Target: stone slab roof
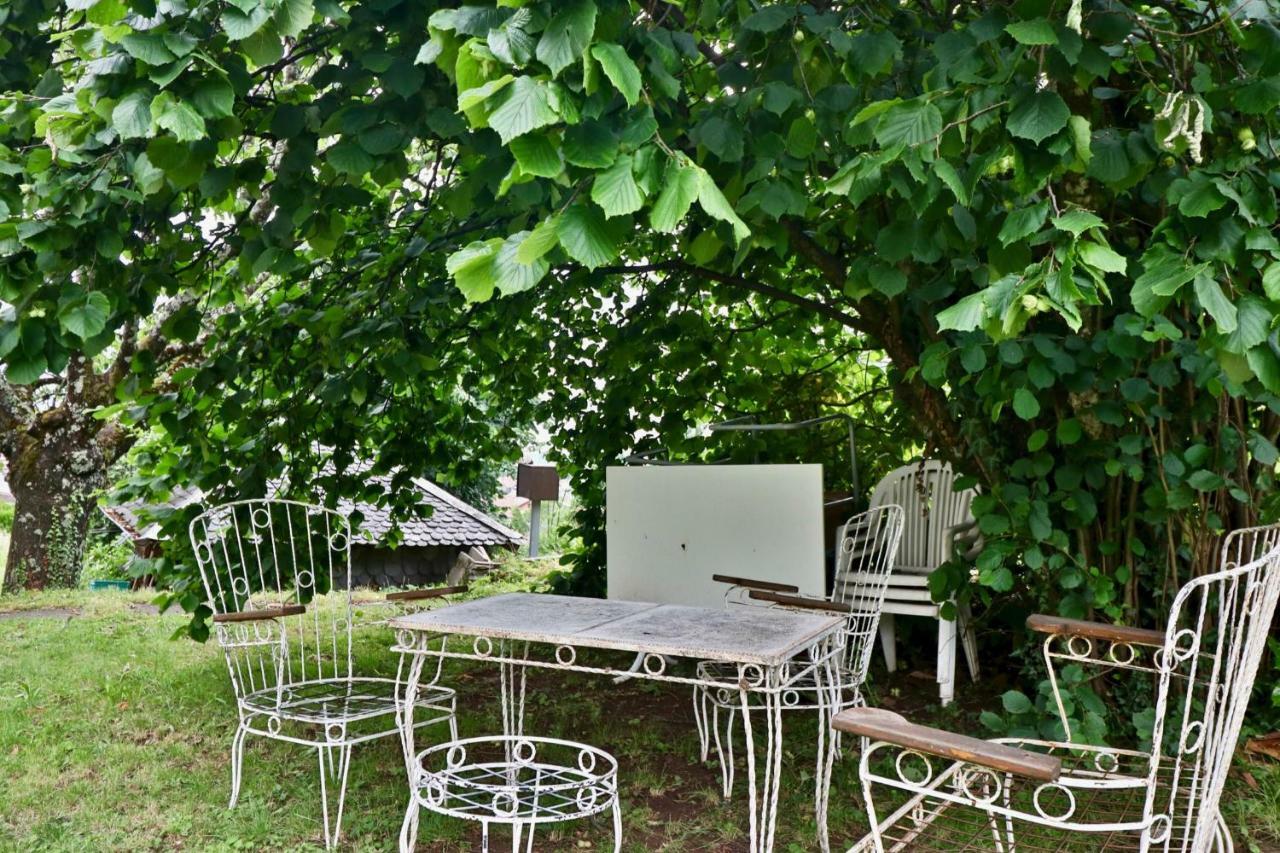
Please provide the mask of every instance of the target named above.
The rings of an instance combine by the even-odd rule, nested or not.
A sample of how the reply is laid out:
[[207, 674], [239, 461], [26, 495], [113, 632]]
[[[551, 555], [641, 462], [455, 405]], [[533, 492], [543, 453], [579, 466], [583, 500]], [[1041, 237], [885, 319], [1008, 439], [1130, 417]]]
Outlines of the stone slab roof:
[[[433, 507], [432, 516], [425, 518], [415, 518], [399, 523], [403, 547], [457, 546], [517, 547], [525, 540], [522, 535], [428, 480], [414, 477], [413, 485], [419, 491], [422, 502]], [[357, 544], [380, 545], [385, 543], [394, 526], [388, 509], [367, 503], [340, 499], [336, 509], [348, 515], [357, 510], [363, 515], [364, 520], [357, 534]], [[102, 507], [103, 513], [133, 540], [156, 539], [159, 535], [159, 525], [142, 523], [138, 515], [141, 505], [136, 503]], [[168, 503], [176, 509], [204, 499], [199, 491], [178, 490]], [[389, 489], [390, 477], [373, 477], [372, 480]]]

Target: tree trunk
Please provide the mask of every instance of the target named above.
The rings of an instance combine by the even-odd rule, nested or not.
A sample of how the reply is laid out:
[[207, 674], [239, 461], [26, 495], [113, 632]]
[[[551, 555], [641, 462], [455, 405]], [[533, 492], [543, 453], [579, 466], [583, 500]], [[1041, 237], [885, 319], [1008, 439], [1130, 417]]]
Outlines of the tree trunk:
[[9, 484], [16, 501], [13, 531], [4, 580], [4, 588], [36, 590], [51, 587], [72, 587], [78, 584], [84, 552], [87, 530], [98, 492], [106, 485], [107, 462], [95, 441], [94, 425], [84, 424], [78, 428], [52, 430], [40, 438], [28, 435], [9, 459]]

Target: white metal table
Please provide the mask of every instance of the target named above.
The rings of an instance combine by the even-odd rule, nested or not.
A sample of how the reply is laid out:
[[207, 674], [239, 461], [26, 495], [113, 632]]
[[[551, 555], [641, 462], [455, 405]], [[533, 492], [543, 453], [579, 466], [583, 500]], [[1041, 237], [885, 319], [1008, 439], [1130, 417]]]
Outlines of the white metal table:
[[[390, 620], [398, 635], [393, 650], [400, 653], [400, 722], [410, 785], [416, 784], [413, 714], [425, 662], [436, 659], [434, 685], [445, 659], [485, 661], [499, 665], [503, 735], [522, 736], [526, 677], [529, 668], [555, 669], [612, 676], [623, 675], [737, 693], [746, 739], [750, 851], [772, 851], [776, 822], [782, 753], [782, 708], [788, 691], [796, 684], [818, 685], [818, 745], [816, 763], [820, 791], [816, 799], [819, 844], [824, 853], [830, 849], [827, 837], [827, 793], [836, 750], [829, 721], [840, 700], [839, 658], [844, 640], [845, 619], [766, 608], [710, 608], [519, 593], [481, 599]], [[675, 657], [732, 664], [737, 668], [710, 680], [667, 672], [667, 659]], [[579, 648], [623, 651], [637, 655], [641, 664], [631, 670], [577, 662]], [[416, 841], [418, 817], [417, 799], [411, 796], [401, 835], [401, 850], [412, 850]], [[765, 750], [759, 775], [753, 728], [759, 729], [763, 720]]]

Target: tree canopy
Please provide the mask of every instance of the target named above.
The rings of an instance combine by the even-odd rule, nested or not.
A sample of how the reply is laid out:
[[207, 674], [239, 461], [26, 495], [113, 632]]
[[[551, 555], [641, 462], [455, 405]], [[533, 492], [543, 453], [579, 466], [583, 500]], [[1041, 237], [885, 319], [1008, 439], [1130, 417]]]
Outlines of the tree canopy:
[[[576, 582], [599, 583], [602, 467], [658, 437], [686, 445], [691, 429], [722, 415], [765, 411], [779, 388], [798, 381], [811, 405], [840, 353], [877, 352], [875, 387], [893, 395], [859, 411], [882, 443], [950, 458], [984, 491], [975, 506], [987, 543], [975, 570], [956, 564], [933, 576], [936, 595], [970, 597], [1013, 626], [1029, 607], [1143, 623], [1155, 621], [1182, 579], [1212, 569], [1218, 532], [1276, 516], [1274, 476], [1280, 427], [1280, 245], [1275, 235], [1280, 52], [1275, 3], [983, 2], [746, 3], [737, 0], [424, 3], [322, 0], [77, 0], [1, 12], [0, 295], [13, 308], [0, 322], [7, 383], [25, 383], [110, 346], [121, 328], [164, 312], [162, 331], [203, 351], [156, 386], [157, 366], [134, 353], [114, 412], [163, 430], [138, 486], [184, 481], [246, 489], [307, 460], [316, 441], [390, 465], [467, 474], [467, 460], [501, 455], [513, 430], [543, 422], [588, 496]], [[1102, 737], [1102, 716], [1081, 706], [1087, 732]]]

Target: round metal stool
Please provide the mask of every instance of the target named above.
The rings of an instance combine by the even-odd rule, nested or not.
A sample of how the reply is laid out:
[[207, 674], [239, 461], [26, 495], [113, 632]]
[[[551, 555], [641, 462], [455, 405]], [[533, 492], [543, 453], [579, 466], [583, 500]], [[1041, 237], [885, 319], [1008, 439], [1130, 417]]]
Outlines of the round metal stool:
[[488, 853], [490, 824], [504, 824], [512, 826], [514, 851], [520, 851], [523, 832], [528, 831], [525, 849], [532, 852], [535, 826], [585, 818], [611, 810], [613, 819], [615, 853], [621, 850], [621, 815], [617, 789], [617, 762], [609, 753], [588, 745], [564, 740], [519, 736], [493, 736], [458, 740], [437, 745], [418, 753], [413, 772], [412, 798], [400, 839], [403, 853], [416, 835], [418, 809], [481, 823], [483, 852]]

